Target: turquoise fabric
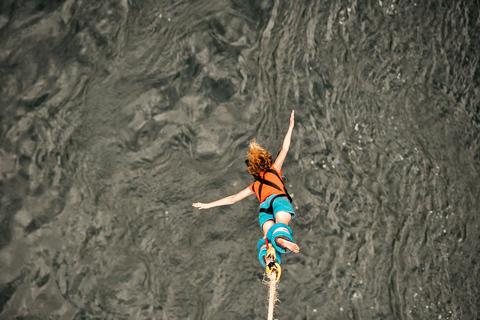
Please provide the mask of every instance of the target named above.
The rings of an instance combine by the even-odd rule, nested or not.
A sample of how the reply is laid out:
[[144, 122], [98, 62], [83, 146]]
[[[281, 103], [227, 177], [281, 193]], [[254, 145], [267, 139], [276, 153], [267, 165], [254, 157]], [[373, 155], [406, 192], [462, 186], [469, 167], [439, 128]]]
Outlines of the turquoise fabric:
[[[290, 213], [292, 216], [292, 220], [295, 216], [295, 214], [292, 206], [289, 200], [285, 197], [277, 197], [273, 202], [272, 206], [273, 210], [273, 214], [263, 212], [259, 212], [259, 223], [261, 228], [265, 222], [269, 220], [275, 221], [275, 214], [280, 211], [284, 211]], [[260, 208], [268, 209], [271, 199], [276, 195], [271, 195], [273, 196], [268, 197], [265, 201], [260, 204]]]

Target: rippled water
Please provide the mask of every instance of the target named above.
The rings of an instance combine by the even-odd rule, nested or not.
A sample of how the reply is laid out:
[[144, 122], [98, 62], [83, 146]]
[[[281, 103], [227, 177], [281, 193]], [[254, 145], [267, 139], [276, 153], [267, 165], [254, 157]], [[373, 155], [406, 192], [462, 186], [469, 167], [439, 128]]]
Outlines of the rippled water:
[[478, 54], [480, 47], [480, 21], [478, 1], [173, 1], [6, 1], [0, 3], [0, 197], [0, 319], [266, 319], [267, 287], [262, 284], [263, 270], [257, 261], [255, 245], [261, 235], [257, 222], [257, 200], [250, 198], [232, 206], [199, 211], [191, 207], [191, 202], [213, 200], [237, 192], [252, 183], [243, 162], [249, 140], [255, 139], [276, 154], [287, 128], [290, 110], [296, 109], [296, 126], [284, 170], [298, 215], [291, 225], [302, 252], [284, 257], [276, 319], [478, 319], [480, 307], [479, 239], [480, 97]]

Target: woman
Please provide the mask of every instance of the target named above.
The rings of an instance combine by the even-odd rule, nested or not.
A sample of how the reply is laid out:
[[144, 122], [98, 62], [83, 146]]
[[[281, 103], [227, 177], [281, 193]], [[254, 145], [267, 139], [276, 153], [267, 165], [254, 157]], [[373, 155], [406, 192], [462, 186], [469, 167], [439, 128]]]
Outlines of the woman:
[[[233, 204], [255, 193], [260, 202], [259, 222], [264, 234], [263, 238], [259, 240], [257, 247], [259, 254], [259, 260], [264, 267], [272, 262], [281, 263], [280, 253], [287, 253], [292, 251], [298, 254], [299, 250], [298, 245], [294, 243], [291, 230], [288, 226], [290, 220], [294, 218], [295, 214], [291, 204], [291, 200], [281, 178], [282, 168], [284, 161], [289, 150], [294, 123], [294, 110], [291, 114], [289, 128], [283, 142], [282, 149], [272, 166], [272, 158], [270, 153], [264, 149], [253, 140], [249, 145], [249, 149], [246, 162], [250, 174], [255, 178], [255, 182], [251, 185], [238, 193], [210, 203], [193, 203], [193, 206], [199, 209], [208, 209], [214, 207]], [[270, 243], [276, 250], [274, 251], [270, 250], [267, 254], [267, 249]]]

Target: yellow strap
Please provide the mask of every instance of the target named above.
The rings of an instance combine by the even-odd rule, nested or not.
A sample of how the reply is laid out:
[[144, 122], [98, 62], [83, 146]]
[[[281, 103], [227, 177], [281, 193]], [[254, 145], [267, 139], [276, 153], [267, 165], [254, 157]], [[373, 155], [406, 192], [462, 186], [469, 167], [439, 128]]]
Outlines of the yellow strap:
[[273, 262], [276, 261], [276, 251], [274, 247], [272, 246], [270, 246], [267, 251], [266, 258]]

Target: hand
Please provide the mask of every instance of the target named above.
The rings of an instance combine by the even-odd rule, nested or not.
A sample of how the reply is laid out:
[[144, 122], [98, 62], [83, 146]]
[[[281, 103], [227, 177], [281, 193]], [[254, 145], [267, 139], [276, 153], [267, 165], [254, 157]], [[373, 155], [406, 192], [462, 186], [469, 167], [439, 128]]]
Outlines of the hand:
[[199, 203], [193, 203], [192, 206], [197, 208], [201, 210], [202, 209], [206, 209], [210, 208], [209, 204], [203, 203], [197, 202]]
[[290, 120], [290, 127], [293, 128], [294, 126], [294, 116], [295, 112], [296, 111], [292, 110]]

